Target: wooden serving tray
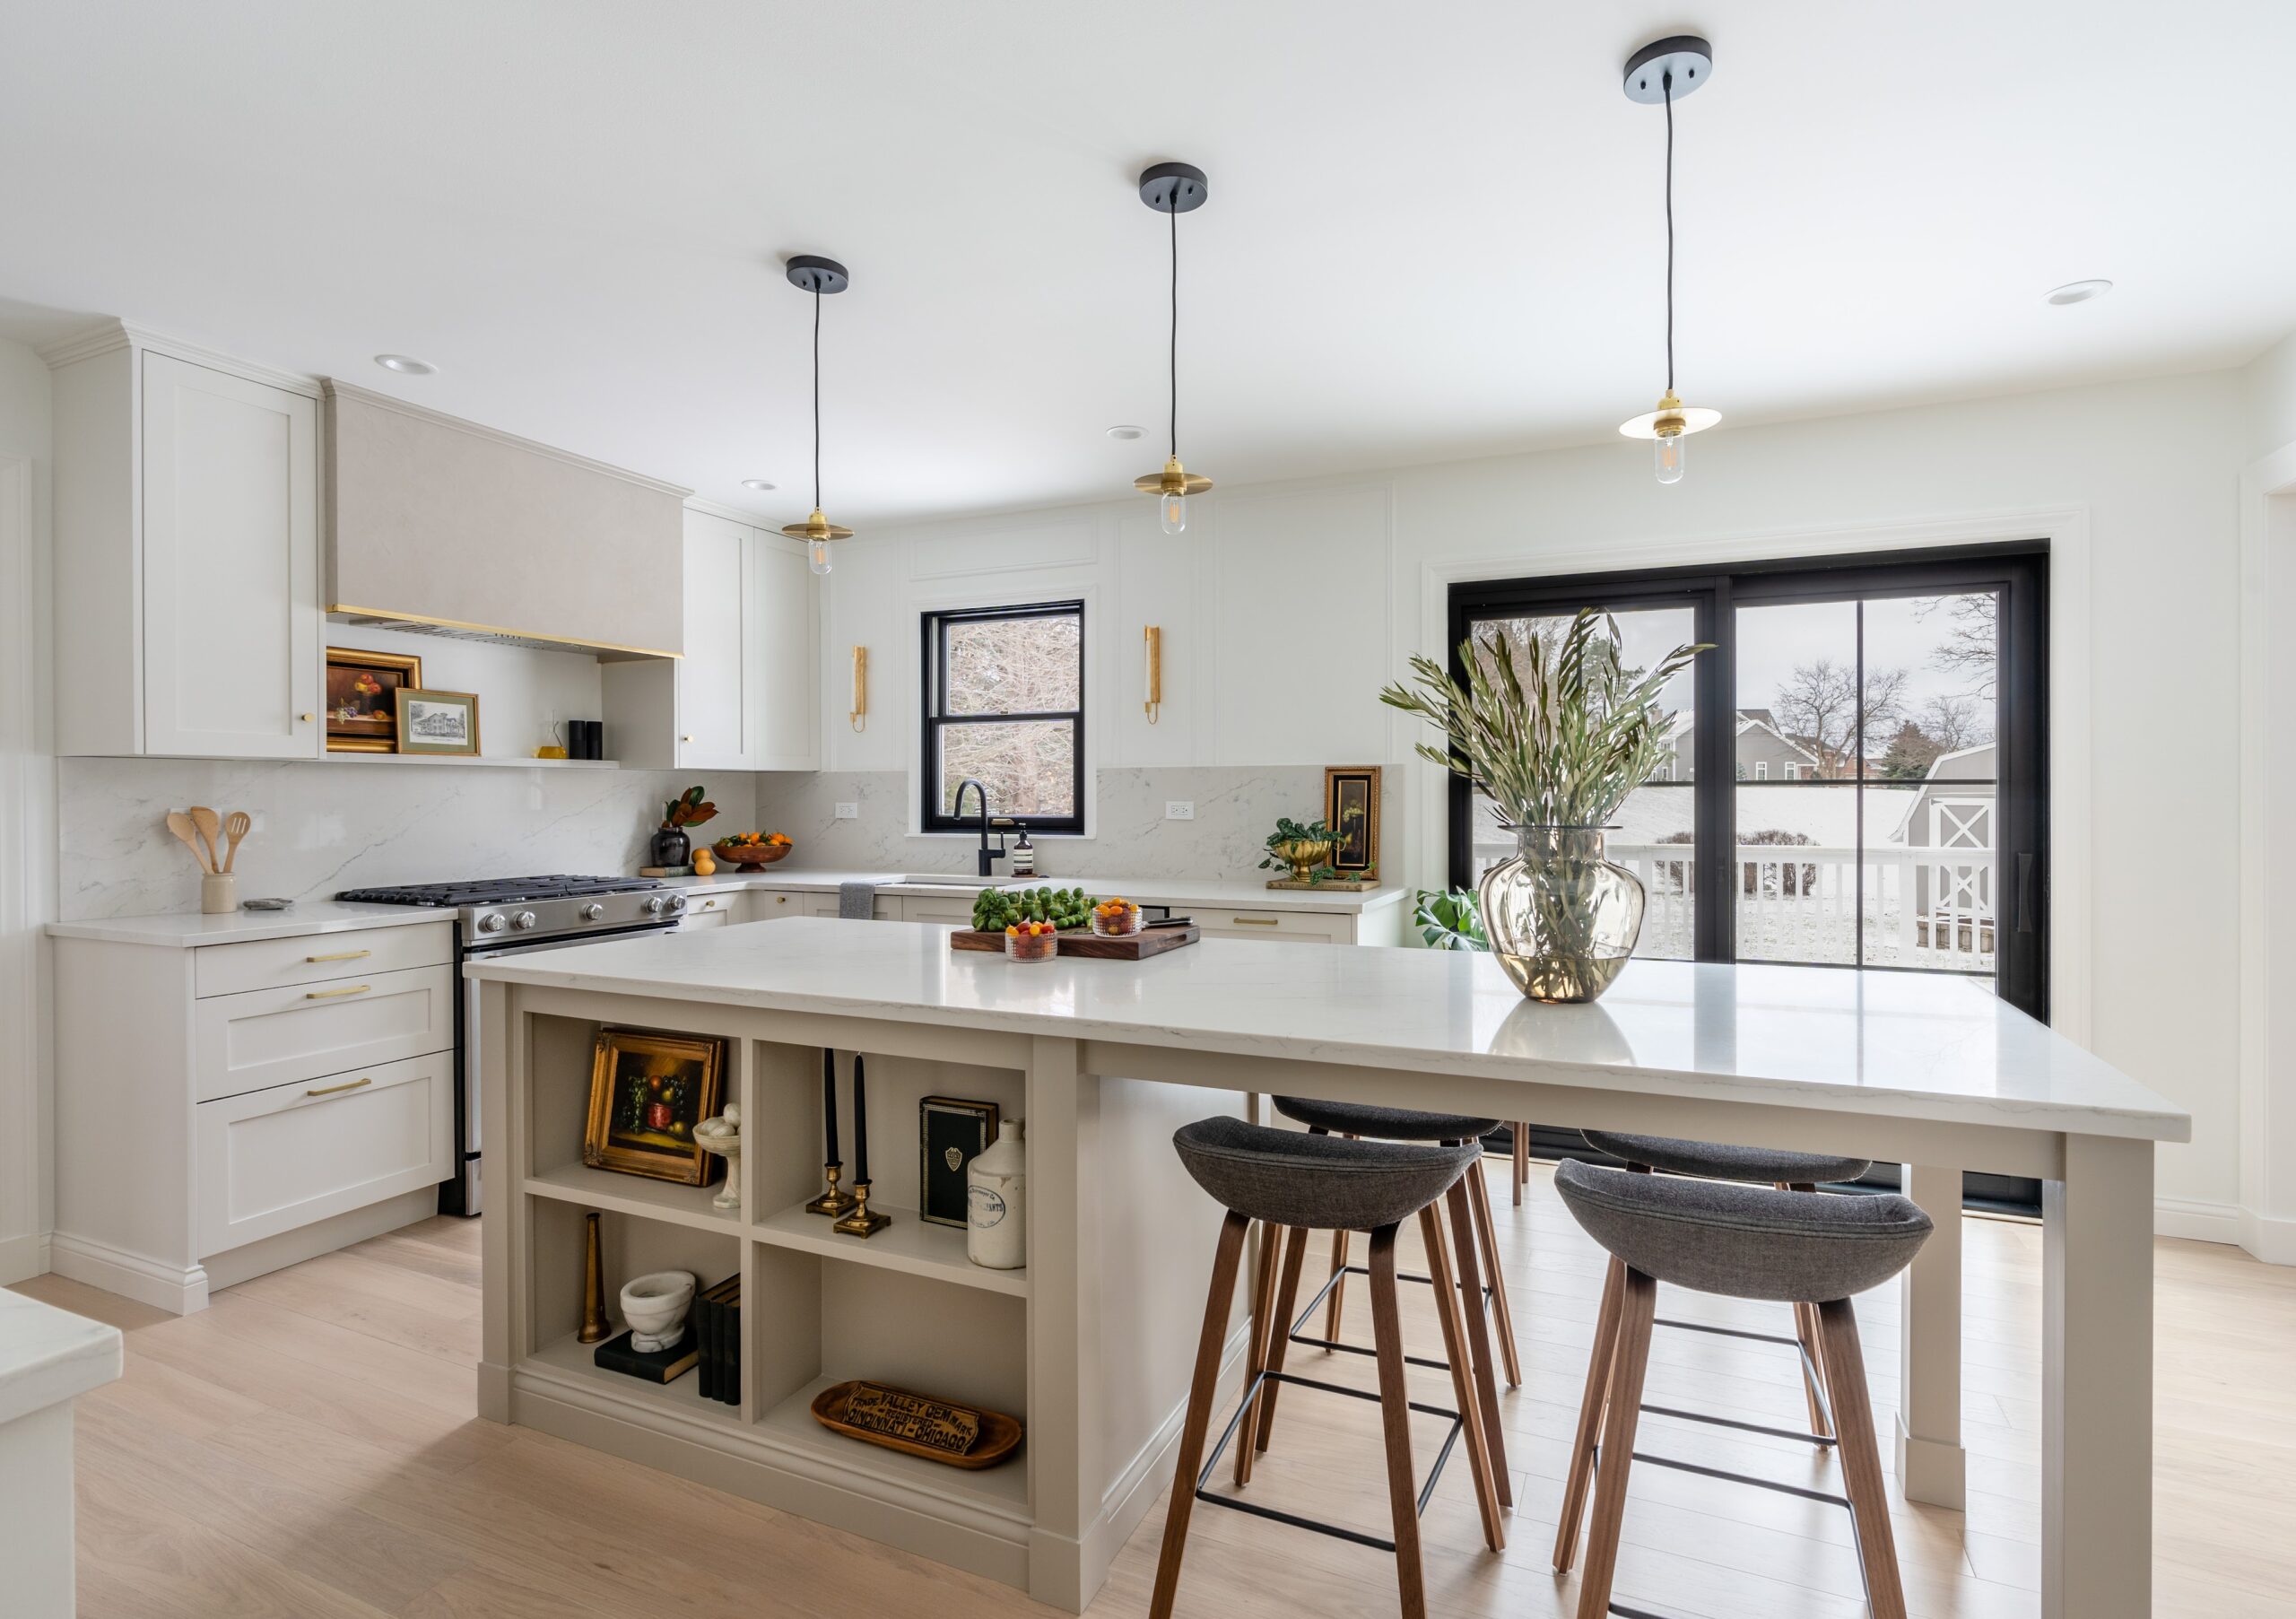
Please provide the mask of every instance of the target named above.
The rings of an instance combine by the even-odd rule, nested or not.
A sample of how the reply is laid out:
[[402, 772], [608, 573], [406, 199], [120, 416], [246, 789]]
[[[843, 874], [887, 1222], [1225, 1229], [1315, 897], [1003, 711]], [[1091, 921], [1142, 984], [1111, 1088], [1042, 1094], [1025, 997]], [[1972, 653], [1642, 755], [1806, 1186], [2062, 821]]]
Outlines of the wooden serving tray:
[[1355, 879], [1327, 878], [1320, 882], [1305, 882], [1289, 878], [1266, 880], [1265, 885], [1267, 889], [1308, 892], [1361, 892], [1375, 890], [1379, 884], [1376, 881]]
[[[1059, 956], [1137, 962], [1198, 942], [1202, 936], [1199, 927], [1190, 924], [1184, 927], [1150, 928], [1131, 936], [1100, 937], [1087, 931], [1065, 932], [1057, 935], [1057, 953]], [[954, 950], [1004, 953], [1005, 936], [1001, 932], [963, 929], [952, 931], [950, 944]]]
[[981, 1470], [1008, 1460], [1019, 1449], [1024, 1430], [1018, 1420], [1004, 1414], [968, 1407], [882, 1384], [867, 1386], [944, 1408], [978, 1420], [979, 1434], [970, 1450], [961, 1454], [852, 1425], [844, 1419], [856, 1392], [865, 1385], [849, 1380], [822, 1390], [810, 1404], [813, 1414], [824, 1427], [845, 1436], [964, 1470]]

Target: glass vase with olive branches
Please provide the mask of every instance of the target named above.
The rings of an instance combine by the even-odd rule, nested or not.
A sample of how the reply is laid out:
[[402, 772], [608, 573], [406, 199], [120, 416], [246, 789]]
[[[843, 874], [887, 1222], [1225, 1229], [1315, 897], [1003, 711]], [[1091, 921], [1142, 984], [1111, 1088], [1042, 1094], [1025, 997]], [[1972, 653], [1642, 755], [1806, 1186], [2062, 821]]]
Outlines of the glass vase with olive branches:
[[1616, 623], [1608, 614], [1588, 608], [1561, 627], [1534, 631], [1518, 648], [1495, 631], [1459, 646], [1464, 683], [1423, 655], [1411, 659], [1412, 680], [1382, 690], [1383, 702], [1423, 718], [1440, 734], [1441, 745], [1417, 744], [1418, 754], [1470, 780], [1492, 800], [1503, 824], [1516, 834], [1517, 854], [1485, 873], [1479, 888], [1481, 913], [1492, 952], [1523, 995], [1544, 1002], [1591, 1002], [1615, 982], [1638, 941], [1646, 897], [1639, 877], [1605, 857], [1605, 831], [1624, 800], [1666, 758], [1670, 714], [1659, 701], [1665, 687], [1706, 645], [1681, 646], [1646, 671], [1625, 667]]

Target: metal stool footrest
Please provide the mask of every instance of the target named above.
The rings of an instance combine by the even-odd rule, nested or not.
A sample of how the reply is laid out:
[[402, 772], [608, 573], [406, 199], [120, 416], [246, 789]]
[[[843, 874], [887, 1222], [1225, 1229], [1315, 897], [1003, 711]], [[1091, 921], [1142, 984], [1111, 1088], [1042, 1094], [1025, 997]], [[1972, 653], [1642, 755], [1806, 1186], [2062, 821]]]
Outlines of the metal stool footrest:
[[[1299, 1311], [1286, 1334], [1288, 1341], [1305, 1346], [1365, 1356], [1375, 1356], [1375, 1349], [1318, 1336], [1302, 1330], [1305, 1323], [1323, 1306], [1329, 1293], [1348, 1274], [1368, 1277], [1370, 1274], [1367, 1266], [1349, 1265], [1331, 1273], [1322, 1285]], [[1406, 1354], [1406, 1364], [1434, 1371], [1449, 1371], [1449, 1362]], [[1397, 1271], [1396, 1281], [1434, 1285], [1431, 1276]], [[1486, 1284], [1479, 1289], [1487, 1308], [1492, 1297], [1492, 1288]]]
[[[1396, 1547], [1392, 1540], [1230, 1496], [1214, 1493], [1205, 1486], [1247, 1414], [1254, 1410], [1261, 1384], [1271, 1381], [1378, 1403], [1379, 1394], [1291, 1373], [1269, 1371], [1254, 1378], [1203, 1465], [1193, 1491], [1196, 1499], [1394, 1554]], [[1417, 1510], [1422, 1516], [1465, 1425], [1457, 1411], [1414, 1400], [1407, 1402], [1410, 1411], [1449, 1420], [1448, 1429], [1416, 1499]]]
[[[1830, 1432], [1835, 1425], [1832, 1410], [1813, 1358], [1797, 1337], [1654, 1317], [1653, 1326], [1779, 1345], [1796, 1349], [1819, 1409]], [[1645, 1402], [1639, 1407], [1643, 1412], [1711, 1425], [1831, 1447], [1839, 1443], [1832, 1433], [1820, 1434], [1778, 1428], [1677, 1408], [1655, 1406]], [[1819, 1499], [1838, 1500], [1847, 1506], [1847, 1499], [1829, 1496]], [[1747, 1479], [1742, 1482], [1759, 1483], [1762, 1481]], [[1635, 1459], [1645, 1459], [1637, 1451]]]

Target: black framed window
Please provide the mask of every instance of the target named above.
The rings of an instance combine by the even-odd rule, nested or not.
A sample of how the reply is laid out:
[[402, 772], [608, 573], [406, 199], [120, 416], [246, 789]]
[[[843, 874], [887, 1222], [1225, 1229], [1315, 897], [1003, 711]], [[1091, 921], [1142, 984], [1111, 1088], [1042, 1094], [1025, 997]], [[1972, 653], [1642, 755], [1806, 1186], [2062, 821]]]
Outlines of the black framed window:
[[[1449, 603], [1451, 648], [1469, 634], [1521, 639], [1588, 605], [1614, 614], [1629, 666], [1645, 666], [1683, 641], [1714, 644], [1665, 692], [1674, 744], [1664, 765], [1621, 806], [1609, 854], [1643, 878], [1648, 900], [1638, 955], [1712, 962], [1764, 962], [1962, 975], [2045, 1022], [2048, 1014], [2047, 553], [2039, 543], [1829, 559], [1453, 585]], [[1450, 803], [1450, 882], [1469, 888], [1512, 842], [1466, 782], [1453, 780]], [[2024, 1207], [2038, 1195], [2032, 1183], [1970, 1177], [1971, 1199]], [[1534, 1133], [1535, 1145], [1550, 1153], [1577, 1148], [1575, 1135]]]
[[[956, 787], [969, 778], [985, 784], [990, 814], [1023, 822], [1031, 831], [1083, 833], [1085, 736], [1083, 603], [1064, 602], [923, 614], [921, 620], [923, 831], [964, 831], [970, 823], [952, 814]], [[978, 814], [969, 796], [967, 813]]]

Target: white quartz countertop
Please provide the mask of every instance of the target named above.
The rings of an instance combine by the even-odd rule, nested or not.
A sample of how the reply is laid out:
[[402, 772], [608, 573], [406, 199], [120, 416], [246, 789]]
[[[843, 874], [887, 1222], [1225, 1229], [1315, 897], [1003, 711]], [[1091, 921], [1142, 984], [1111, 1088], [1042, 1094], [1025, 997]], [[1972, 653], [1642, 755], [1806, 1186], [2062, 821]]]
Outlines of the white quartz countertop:
[[946, 927], [795, 917], [748, 926], [584, 946], [472, 965], [472, 978], [596, 991], [1398, 1069], [1596, 1084], [1629, 1073], [1638, 1092], [1858, 1111], [1883, 1098], [1897, 1116], [2178, 1142], [2189, 1139], [2190, 1116], [1975, 983], [1941, 975], [1779, 966], [1634, 962], [1598, 1005], [1549, 1007], [1525, 1002], [1488, 953], [1208, 940], [1137, 964], [1068, 957], [1040, 964], [950, 949]]
[[0, 1288], [0, 1425], [65, 1401], [121, 1376], [124, 1363], [123, 1335], [115, 1327]]
[[304, 901], [283, 911], [238, 910], [223, 914], [177, 913], [48, 923], [46, 931], [53, 937], [150, 945], [187, 947], [315, 935], [370, 927], [430, 924], [453, 925], [456, 911], [425, 907]]
[[[312, 935], [366, 927], [454, 920], [453, 910], [306, 900], [283, 911], [239, 911], [216, 916], [186, 913], [117, 917], [48, 924], [49, 936], [151, 945], [185, 947]], [[1091, 878], [1057, 875], [1022, 882], [1021, 886], [1082, 887], [1096, 896], [1123, 895], [1146, 903], [1352, 914], [1400, 900], [1406, 891], [1397, 884], [1360, 892], [1267, 889], [1255, 882], [1168, 879]], [[715, 876], [668, 879], [664, 884], [687, 891], [736, 892], [754, 888], [834, 892], [845, 882], [864, 881], [892, 895], [973, 894], [985, 882], [953, 873], [945, 883], [904, 883], [892, 880], [902, 874], [787, 869], [772, 866], [750, 874], [723, 869]]]

